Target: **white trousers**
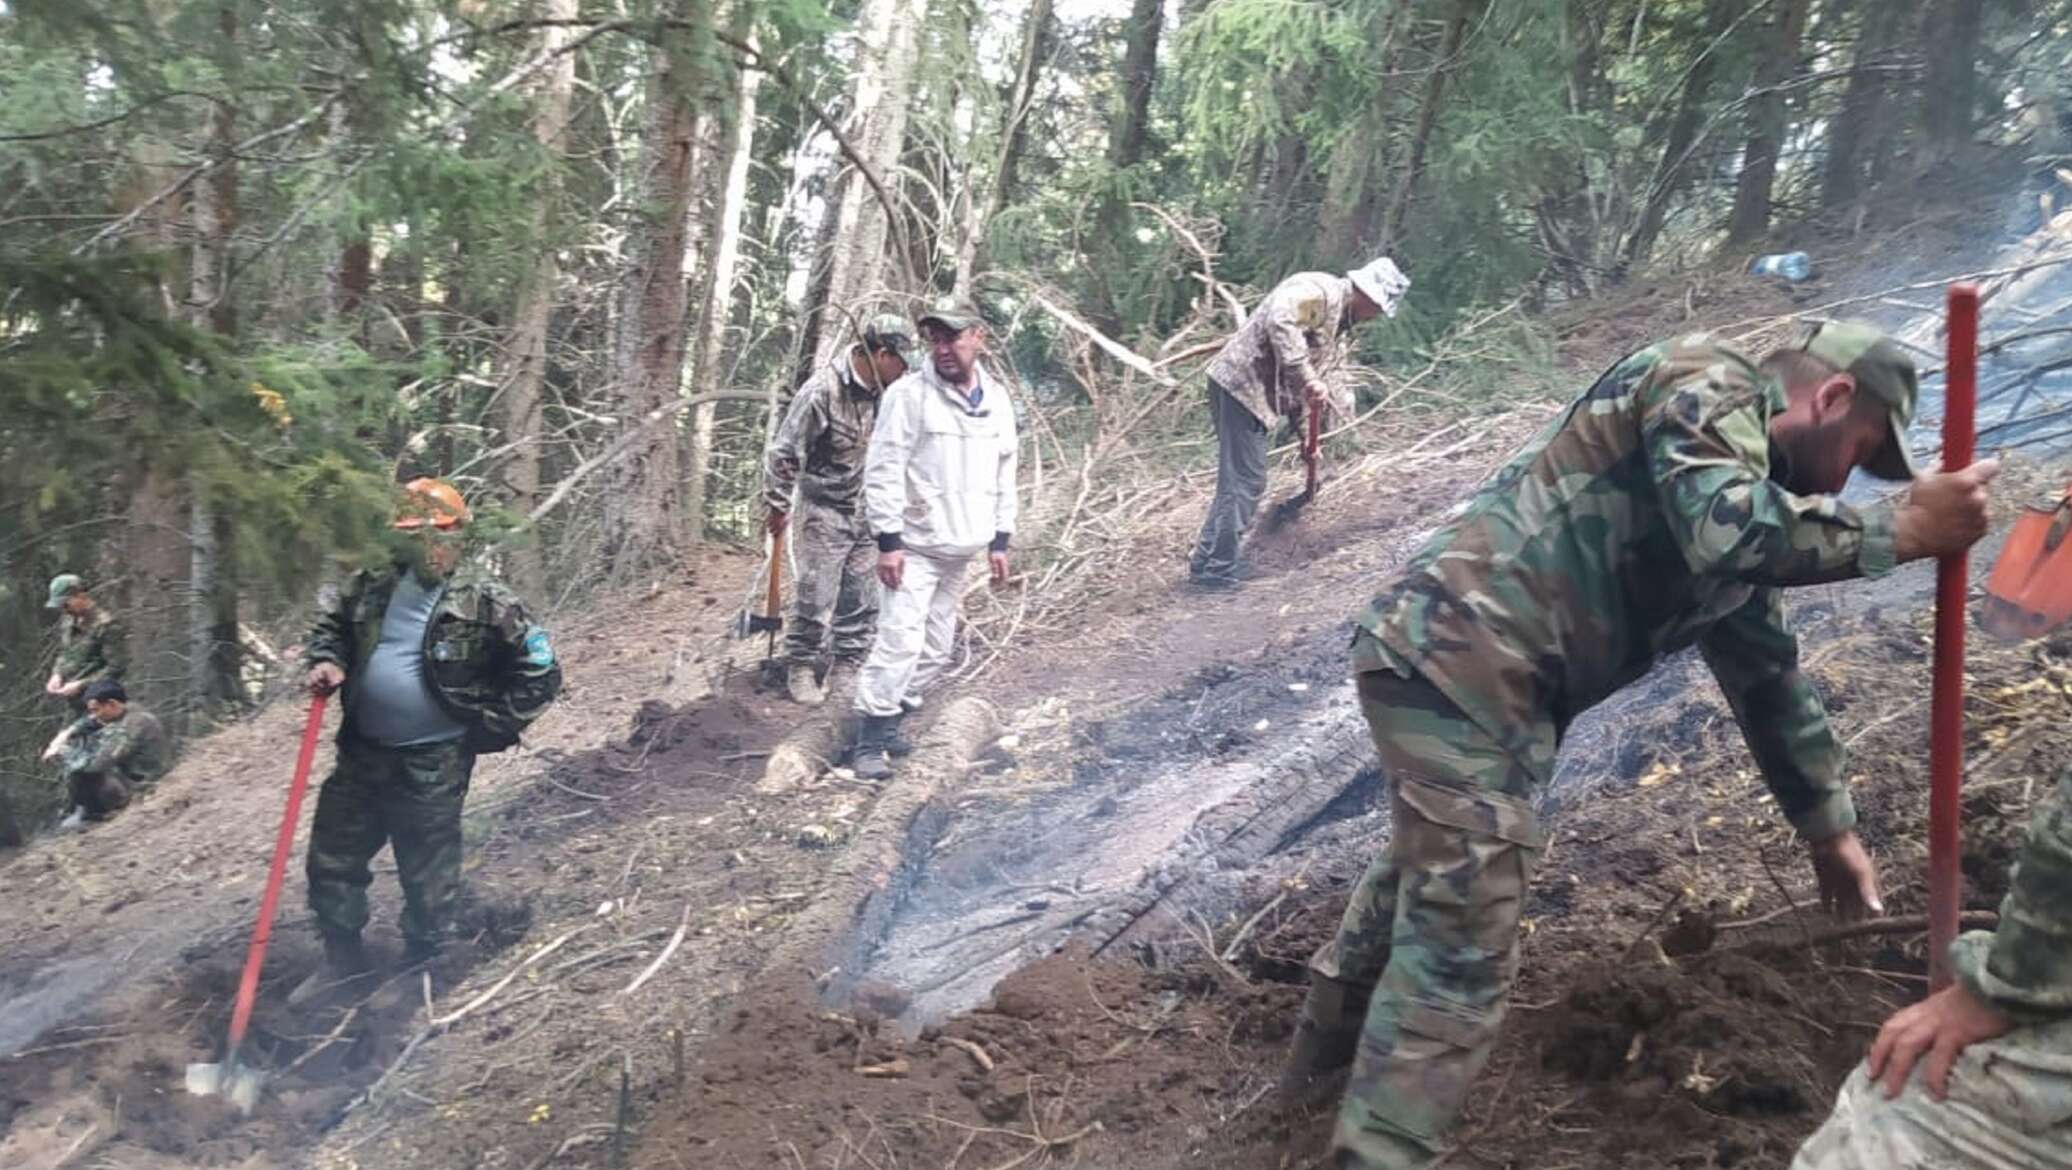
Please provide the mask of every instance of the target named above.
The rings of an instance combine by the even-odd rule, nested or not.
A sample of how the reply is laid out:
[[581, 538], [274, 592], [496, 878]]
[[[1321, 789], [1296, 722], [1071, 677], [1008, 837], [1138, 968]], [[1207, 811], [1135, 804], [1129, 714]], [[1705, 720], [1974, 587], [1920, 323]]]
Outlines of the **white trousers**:
[[940, 557], [908, 549], [900, 588], [882, 590], [875, 641], [858, 678], [855, 709], [863, 715], [886, 716], [900, 714], [902, 699], [918, 702], [923, 692], [950, 660], [965, 575], [976, 555]]

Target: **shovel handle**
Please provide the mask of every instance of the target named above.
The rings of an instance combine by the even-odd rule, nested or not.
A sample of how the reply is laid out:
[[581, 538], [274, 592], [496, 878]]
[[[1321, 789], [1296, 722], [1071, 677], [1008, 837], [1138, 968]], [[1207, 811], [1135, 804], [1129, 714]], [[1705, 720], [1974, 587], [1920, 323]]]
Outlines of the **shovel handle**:
[[1301, 451], [1306, 473], [1306, 494], [1313, 498], [1319, 485], [1320, 430], [1321, 399], [1312, 394], [1307, 405], [1304, 442]]
[[779, 618], [782, 598], [782, 577], [784, 554], [785, 529], [780, 529], [772, 533], [764, 617]]
[[228, 1038], [228, 1053], [235, 1054], [241, 1047], [248, 1027], [288, 860], [323, 721], [328, 695], [320, 692], [312, 697], [283, 817], [276, 842], [256, 924], [238, 988]]
[[[1938, 561], [1930, 737], [1929, 925], [1931, 990], [1941, 990], [1953, 981], [1947, 952], [1957, 932], [1961, 895], [1961, 852], [1960, 795], [1964, 762], [1962, 736], [1965, 613], [1968, 591], [1968, 556], [1961, 552]], [[1961, 283], [1950, 286], [1947, 302], [1947, 349], [1942, 469], [1946, 474], [1969, 466], [1974, 456], [1977, 340], [1980, 293], [1977, 284]]]

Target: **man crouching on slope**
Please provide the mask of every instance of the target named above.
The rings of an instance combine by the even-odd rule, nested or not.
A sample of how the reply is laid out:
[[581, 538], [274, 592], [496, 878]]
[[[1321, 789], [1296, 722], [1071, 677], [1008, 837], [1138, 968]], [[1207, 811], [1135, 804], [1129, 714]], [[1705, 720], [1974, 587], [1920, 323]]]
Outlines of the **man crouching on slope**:
[[518, 745], [520, 732], [546, 709], [560, 689], [561, 673], [547, 634], [513, 593], [478, 567], [461, 567], [468, 508], [457, 490], [443, 481], [421, 477], [407, 485], [394, 527], [416, 538], [392, 565], [355, 574], [341, 589], [328, 589], [307, 643], [308, 686], [320, 694], [344, 687], [335, 768], [320, 788], [307, 851], [308, 899], [324, 945], [325, 963], [288, 996], [297, 1007], [372, 969], [360, 937], [369, 917], [370, 861], [385, 843], [392, 846], [404, 902], [401, 925], [410, 962], [435, 957], [459, 902], [462, 865], [462, 811], [476, 757]]
[[[1519, 913], [1541, 837], [1535, 801], [1551, 776], [1560, 739], [1575, 717], [1645, 673], [1658, 658], [1695, 642], [1724, 692], [1780, 810], [1808, 844], [1823, 903], [1845, 918], [1882, 910], [1874, 868], [1856, 837], [1842, 754], [1818, 696], [1798, 668], [1798, 647], [1782, 611], [1780, 588], [1883, 575], [1900, 562], [1963, 551], [1986, 531], [1991, 460], [1957, 473], [1916, 475], [1903, 438], [1916, 402], [1916, 373], [1904, 352], [1870, 325], [1833, 322], [1757, 364], [1699, 334], [1647, 348], [1619, 361], [1474, 496], [1358, 618], [1352, 654], [1363, 710], [1391, 785], [1393, 828], [1388, 850], [1355, 886], [1337, 935], [1311, 959], [1312, 985], [1282, 1088], [1295, 1095], [1326, 1070], [1353, 1065], [1331, 1144], [1335, 1167], [1401, 1170], [1429, 1165], [1496, 1041], [1517, 967]], [[1913, 485], [1903, 501], [1858, 508], [1835, 497], [1854, 468]]]

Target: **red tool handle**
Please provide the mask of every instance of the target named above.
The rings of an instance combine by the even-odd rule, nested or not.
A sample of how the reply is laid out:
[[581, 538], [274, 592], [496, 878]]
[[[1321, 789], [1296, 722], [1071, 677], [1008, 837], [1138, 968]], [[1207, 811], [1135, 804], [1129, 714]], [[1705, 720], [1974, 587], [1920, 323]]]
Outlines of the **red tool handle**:
[[228, 1036], [228, 1052], [235, 1053], [240, 1049], [248, 1026], [298, 819], [321, 730], [328, 695], [320, 692], [312, 698], [297, 760], [254, 931], [239, 984]]
[[1301, 452], [1306, 471], [1306, 493], [1313, 499], [1319, 485], [1320, 419], [1322, 407], [1321, 400], [1312, 395], [1306, 413], [1306, 433]]
[[781, 616], [785, 529], [779, 529], [771, 534], [771, 546], [766, 593], [765, 617], [776, 618]]
[[[1960, 796], [1963, 768], [1963, 706], [1965, 613], [1968, 596], [1968, 557], [1962, 552], [1938, 560], [1930, 740], [1931, 757], [1929, 899], [1931, 991], [1948, 986], [1953, 978], [1947, 953], [1957, 931], [1961, 898], [1961, 852]], [[1969, 467], [1974, 455], [1977, 339], [1980, 292], [1974, 283], [1952, 284], [1947, 297], [1947, 345], [1942, 470], [1947, 473]]]

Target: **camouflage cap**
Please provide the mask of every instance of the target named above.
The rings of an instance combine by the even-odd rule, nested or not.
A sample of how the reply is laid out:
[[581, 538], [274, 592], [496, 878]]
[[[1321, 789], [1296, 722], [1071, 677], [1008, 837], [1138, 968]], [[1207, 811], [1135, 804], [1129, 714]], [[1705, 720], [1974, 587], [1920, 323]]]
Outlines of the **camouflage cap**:
[[1888, 409], [1890, 429], [1886, 446], [1863, 467], [1877, 478], [1896, 481], [1911, 480], [1918, 473], [1905, 436], [1915, 412], [1918, 393], [1918, 379], [1915, 366], [1905, 350], [1876, 326], [1855, 319], [1818, 324], [1799, 348], [1853, 377], [1858, 385], [1878, 398]]
[[50, 582], [46, 609], [59, 609], [66, 598], [74, 594], [86, 592], [86, 586], [83, 578], [75, 574], [67, 573], [55, 576]]
[[907, 319], [896, 314], [887, 313], [874, 316], [866, 325], [862, 334], [862, 340], [866, 349], [872, 352], [890, 351], [904, 357], [912, 344], [915, 328]]
[[953, 332], [960, 333], [975, 326], [987, 324], [985, 318], [976, 305], [968, 301], [942, 302], [935, 308], [917, 318], [917, 325], [925, 328], [929, 323], [934, 322]]

